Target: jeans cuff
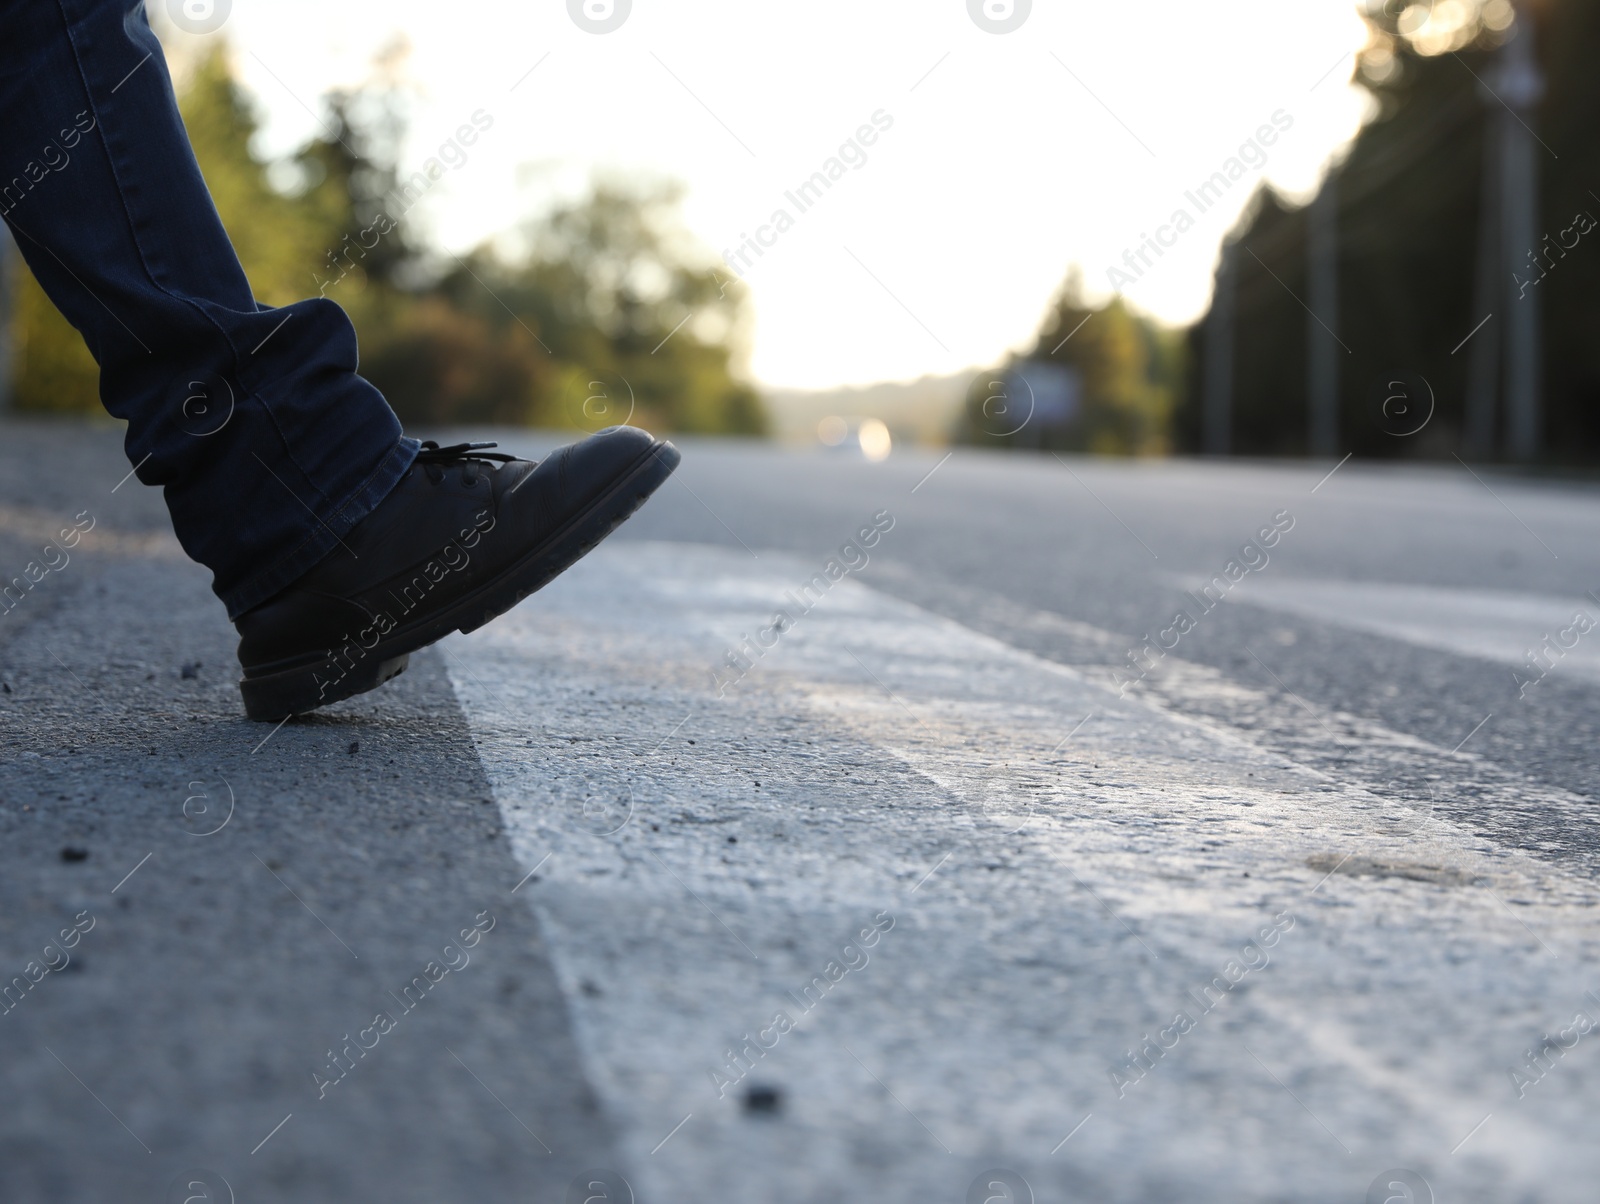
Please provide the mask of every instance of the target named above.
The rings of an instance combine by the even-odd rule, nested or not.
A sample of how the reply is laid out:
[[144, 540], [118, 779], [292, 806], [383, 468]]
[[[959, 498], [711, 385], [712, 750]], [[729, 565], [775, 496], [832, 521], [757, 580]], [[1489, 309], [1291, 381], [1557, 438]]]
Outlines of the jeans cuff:
[[402, 436], [379, 463], [372, 473], [327, 515], [319, 515], [303, 541], [290, 552], [234, 588], [220, 595], [231, 620], [274, 596], [303, 576], [332, 551], [342, 537], [381, 503], [410, 469], [420, 447], [417, 440]]

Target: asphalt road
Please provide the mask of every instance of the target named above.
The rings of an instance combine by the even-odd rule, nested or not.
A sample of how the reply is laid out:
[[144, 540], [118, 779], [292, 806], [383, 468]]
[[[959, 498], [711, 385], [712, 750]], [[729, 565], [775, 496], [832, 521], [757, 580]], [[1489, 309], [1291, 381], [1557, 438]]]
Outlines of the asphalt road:
[[[733, 443], [686, 442], [684, 467], [649, 506], [578, 568], [496, 624], [419, 656], [390, 687], [275, 731], [242, 720], [226, 619], [167, 532], [159, 496], [128, 481], [114, 427], [0, 427], [0, 562], [9, 576], [61, 522], [88, 510], [95, 529], [0, 625], [0, 980], [24, 982], [0, 1020], [0, 1200], [900, 1200], [1590, 1200], [1600, 1169], [1594, 1131], [1600, 1012], [1594, 881], [1600, 846], [1592, 739], [1600, 713], [1600, 532], [1595, 488], [1444, 467], [1173, 463], [898, 453], [882, 464]], [[506, 445], [535, 452], [550, 441], [518, 433]]]

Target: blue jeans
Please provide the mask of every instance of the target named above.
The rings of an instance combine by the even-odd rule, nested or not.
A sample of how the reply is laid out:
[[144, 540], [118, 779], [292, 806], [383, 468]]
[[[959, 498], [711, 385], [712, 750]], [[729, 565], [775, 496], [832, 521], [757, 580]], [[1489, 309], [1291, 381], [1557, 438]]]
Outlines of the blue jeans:
[[257, 303], [207, 191], [181, 123], [162, 52], [138, 0], [0, 0], [0, 210], [41, 287], [85, 339], [99, 366], [101, 399], [111, 414], [128, 422], [125, 448], [141, 482], [161, 486], [184, 551], [214, 572], [213, 588], [234, 618], [302, 576], [381, 501], [407, 471], [417, 451], [380, 393], [358, 375], [356, 334], [344, 311], [324, 297], [274, 309]]

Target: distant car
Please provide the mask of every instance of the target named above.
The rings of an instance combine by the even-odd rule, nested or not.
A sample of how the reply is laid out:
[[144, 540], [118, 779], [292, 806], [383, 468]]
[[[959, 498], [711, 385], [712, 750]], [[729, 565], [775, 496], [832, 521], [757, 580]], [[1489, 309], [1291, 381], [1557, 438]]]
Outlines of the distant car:
[[826, 447], [841, 451], [858, 453], [866, 460], [876, 462], [887, 458], [892, 450], [892, 439], [888, 426], [879, 419], [870, 417], [852, 420], [837, 416], [829, 416], [818, 422], [817, 439]]

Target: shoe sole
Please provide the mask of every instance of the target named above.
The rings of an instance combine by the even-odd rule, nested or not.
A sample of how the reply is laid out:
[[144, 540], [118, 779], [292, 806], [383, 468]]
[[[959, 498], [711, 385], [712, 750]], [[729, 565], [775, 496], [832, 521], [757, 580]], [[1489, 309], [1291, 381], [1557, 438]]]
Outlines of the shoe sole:
[[247, 718], [263, 722], [278, 722], [372, 690], [400, 674], [407, 666], [410, 654], [456, 631], [470, 633], [512, 608], [581, 559], [642, 506], [678, 466], [682, 454], [669, 442], [659, 441], [594, 502], [506, 570], [437, 613], [396, 630], [348, 667], [331, 655], [313, 662], [239, 681]]

